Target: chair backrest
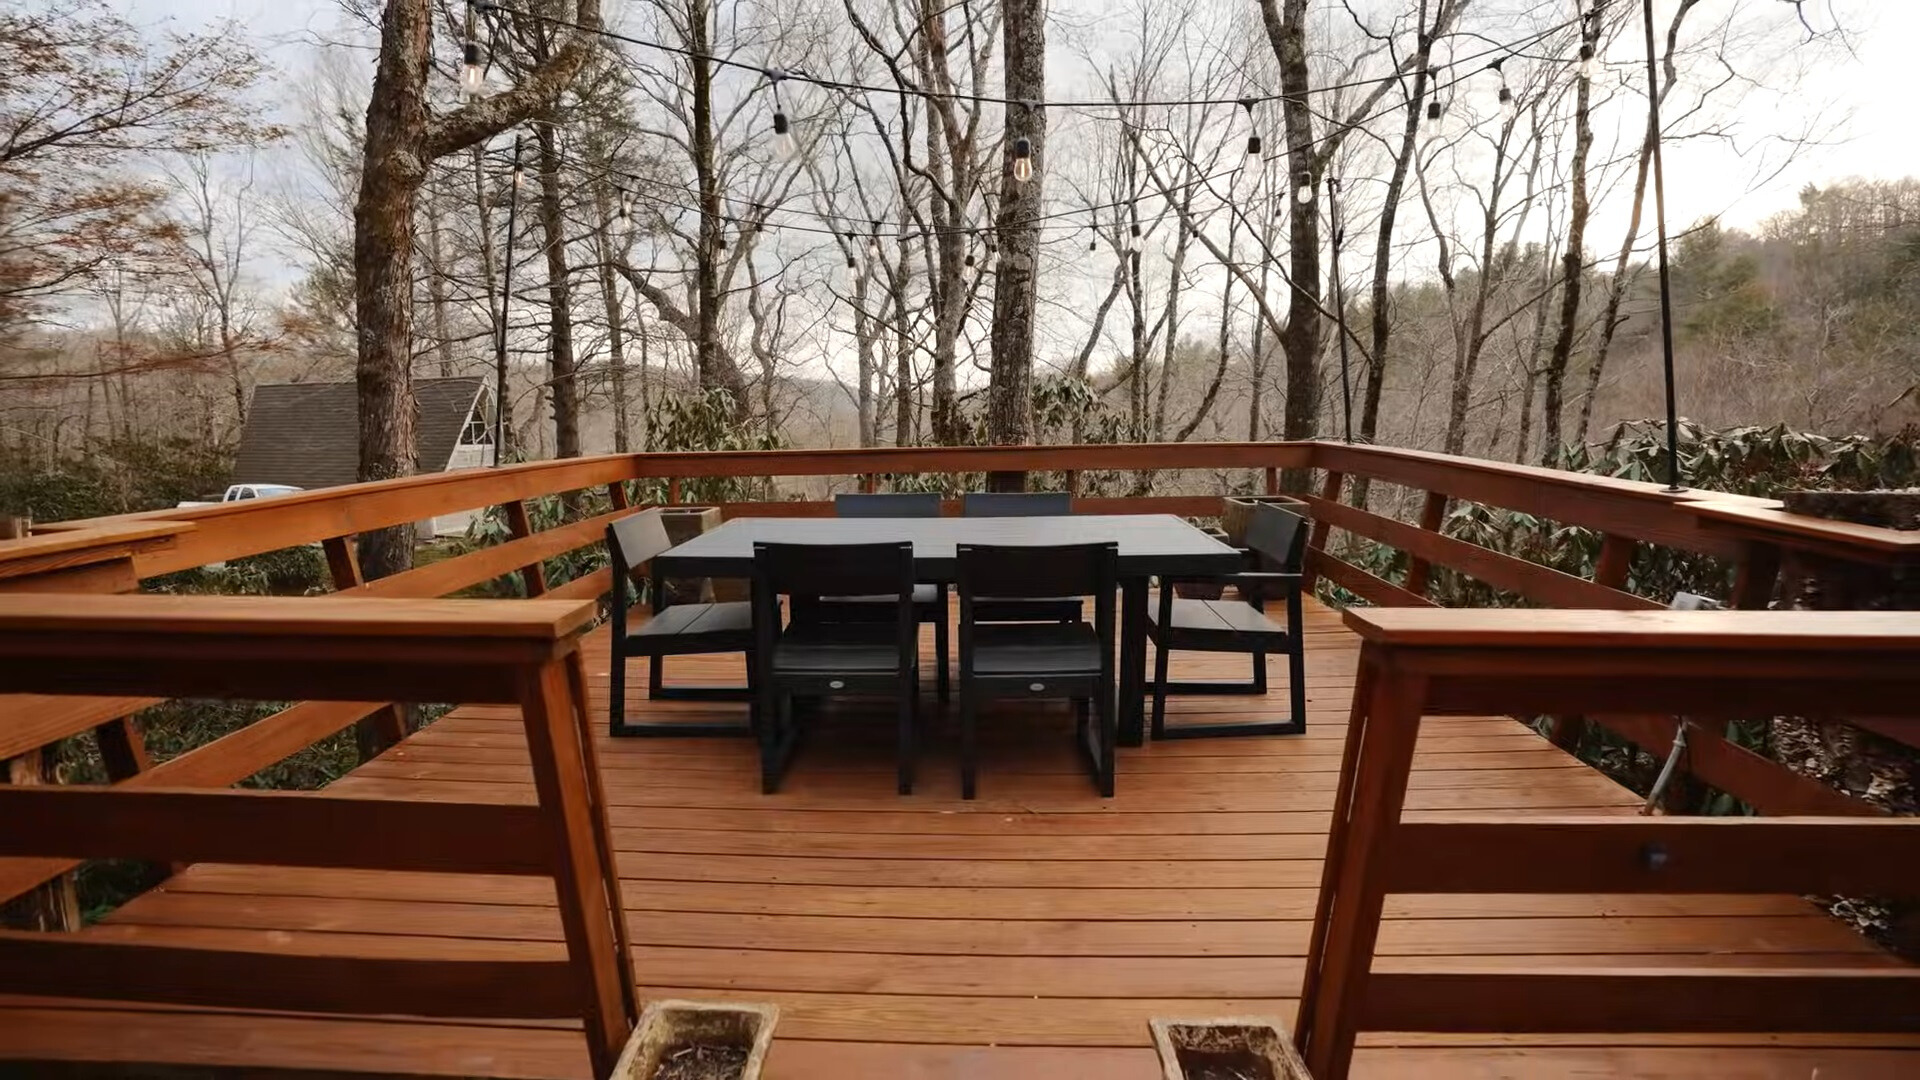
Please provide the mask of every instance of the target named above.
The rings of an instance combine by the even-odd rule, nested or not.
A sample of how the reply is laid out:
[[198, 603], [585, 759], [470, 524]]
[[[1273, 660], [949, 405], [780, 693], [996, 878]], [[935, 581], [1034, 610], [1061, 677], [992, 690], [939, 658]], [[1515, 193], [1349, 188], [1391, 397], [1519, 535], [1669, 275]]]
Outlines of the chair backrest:
[[1285, 509], [1267, 503], [1254, 506], [1246, 531], [1246, 543], [1265, 569], [1286, 572], [1299, 572], [1302, 567], [1308, 532], [1306, 519]]
[[914, 582], [913, 545], [907, 541], [864, 544], [798, 544], [759, 542], [754, 545], [754, 583], [757, 589], [764, 586], [771, 595], [874, 595], [911, 594]]
[[920, 518], [941, 516], [941, 497], [938, 492], [906, 492], [902, 493], [837, 493], [834, 500], [836, 516], [842, 518]]
[[995, 545], [961, 544], [956, 547], [956, 585], [964, 607], [972, 598], [1016, 599], [1111, 595], [1116, 585], [1117, 544], [1108, 542], [1064, 545]]
[[666, 533], [660, 509], [655, 508], [623, 518], [608, 525], [606, 539], [610, 561], [616, 572], [631, 576], [656, 556], [674, 546]]
[[1072, 513], [1070, 495], [1063, 492], [1048, 492], [1028, 493], [970, 492], [963, 495], [963, 517], [978, 517], [1066, 516]]

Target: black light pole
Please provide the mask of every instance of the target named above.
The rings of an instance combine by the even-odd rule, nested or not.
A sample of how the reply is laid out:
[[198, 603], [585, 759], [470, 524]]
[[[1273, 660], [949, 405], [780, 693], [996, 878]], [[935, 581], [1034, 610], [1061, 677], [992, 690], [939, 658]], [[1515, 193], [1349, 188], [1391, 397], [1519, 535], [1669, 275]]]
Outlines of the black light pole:
[[1649, 129], [1655, 186], [1656, 220], [1666, 411], [1666, 426], [1669, 481], [1667, 492], [1682, 491], [1678, 449], [1677, 412], [1668, 240], [1664, 200], [1664, 176], [1661, 148], [1662, 136], [1659, 109], [1660, 98], [1652, 0], [1643, 0], [1643, 7], [1649, 104]]
[[1347, 331], [1345, 320], [1343, 285], [1340, 272], [1340, 252], [1343, 240], [1343, 226], [1339, 213], [1338, 197], [1341, 181], [1336, 177], [1330, 177], [1327, 182], [1331, 244], [1331, 270], [1339, 347], [1344, 425], [1344, 439], [1348, 444], [1353, 442], [1353, 424]]
[[501, 466], [505, 448], [504, 433], [508, 371], [507, 345], [513, 265], [513, 250], [517, 211], [517, 198], [522, 182], [522, 137], [516, 134], [512, 159], [502, 292], [496, 346], [496, 410], [494, 430], [494, 466]]

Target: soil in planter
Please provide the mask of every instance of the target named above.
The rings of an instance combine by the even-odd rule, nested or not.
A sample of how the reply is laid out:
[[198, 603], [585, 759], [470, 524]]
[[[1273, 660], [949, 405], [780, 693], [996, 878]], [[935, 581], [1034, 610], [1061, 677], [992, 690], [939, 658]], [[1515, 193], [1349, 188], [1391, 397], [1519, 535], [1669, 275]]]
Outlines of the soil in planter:
[[1205, 1050], [1180, 1048], [1176, 1050], [1176, 1058], [1186, 1080], [1277, 1080], [1268, 1062], [1262, 1057], [1247, 1049]]
[[1175, 1056], [1186, 1080], [1290, 1080], [1276, 1075], [1268, 1055], [1261, 1052], [1263, 1042], [1269, 1042], [1275, 1037], [1270, 1029], [1239, 1026], [1193, 1026], [1181, 1025], [1170, 1028]]
[[659, 1064], [648, 1080], [740, 1080], [744, 1072], [750, 1053], [747, 1047], [693, 1043], [672, 1049], [663, 1054]]

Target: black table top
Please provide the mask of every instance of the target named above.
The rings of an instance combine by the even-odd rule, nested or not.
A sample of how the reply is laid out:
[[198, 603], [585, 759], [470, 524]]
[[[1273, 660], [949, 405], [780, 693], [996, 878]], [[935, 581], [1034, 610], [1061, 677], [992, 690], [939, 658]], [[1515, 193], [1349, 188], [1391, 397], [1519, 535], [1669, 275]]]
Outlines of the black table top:
[[731, 520], [656, 557], [656, 572], [676, 576], [749, 576], [755, 542], [845, 544], [911, 541], [914, 547], [917, 576], [926, 581], [952, 580], [957, 544], [1049, 545], [1116, 542], [1120, 576], [1232, 573], [1242, 568], [1240, 553], [1174, 515], [1073, 515], [1048, 517], [837, 518], [748, 517]]

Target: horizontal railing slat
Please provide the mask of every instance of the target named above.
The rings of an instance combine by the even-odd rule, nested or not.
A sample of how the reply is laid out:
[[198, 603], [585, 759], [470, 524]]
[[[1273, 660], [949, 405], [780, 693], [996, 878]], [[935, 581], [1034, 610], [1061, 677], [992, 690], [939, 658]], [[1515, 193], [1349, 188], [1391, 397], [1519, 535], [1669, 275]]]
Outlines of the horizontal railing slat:
[[1493, 587], [1544, 605], [1570, 608], [1632, 610], [1662, 608], [1662, 604], [1480, 546], [1316, 496], [1303, 495], [1314, 515], [1332, 526], [1404, 551], [1408, 554], [1471, 576]]
[[1376, 605], [1430, 607], [1436, 606], [1431, 600], [1414, 594], [1397, 585], [1338, 558], [1323, 550], [1310, 549], [1305, 557], [1308, 571], [1326, 579]]
[[385, 1015], [482, 1018], [562, 1018], [579, 1016], [585, 1008], [579, 981], [567, 960], [404, 958], [218, 949], [94, 938], [87, 934], [42, 934], [0, 931], [0, 967], [12, 984], [52, 997], [148, 1002], [185, 1006], [257, 1008], [267, 999], [276, 1010]]
[[1737, 970], [1721, 968], [1596, 971], [1591, 968], [1471, 969], [1449, 971], [1393, 960], [1380, 962], [1369, 978], [1358, 1025], [1364, 1030], [1442, 1032], [1802, 1032], [1909, 1033], [1920, 1029], [1920, 970], [1848, 968]]
[[349, 798], [302, 792], [242, 790], [222, 791], [50, 785], [0, 788], [0, 855], [72, 859], [122, 857], [158, 862], [209, 862], [452, 873], [545, 874], [551, 871], [549, 835], [538, 807], [487, 803], [441, 803]]
[[1488, 819], [1467, 816], [1427, 814], [1394, 826], [1382, 867], [1382, 888], [1389, 893], [1631, 893], [1920, 894], [1920, 820], [1892, 818], [1649, 817]]

